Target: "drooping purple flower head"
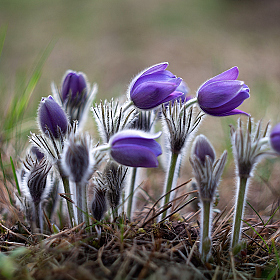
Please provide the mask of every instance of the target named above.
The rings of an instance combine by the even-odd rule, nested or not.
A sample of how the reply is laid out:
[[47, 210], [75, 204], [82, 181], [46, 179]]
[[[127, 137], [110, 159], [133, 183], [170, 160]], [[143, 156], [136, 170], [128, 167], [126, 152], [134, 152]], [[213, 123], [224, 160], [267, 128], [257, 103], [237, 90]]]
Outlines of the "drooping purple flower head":
[[85, 75], [82, 73], [69, 70], [70, 71], [67, 71], [62, 83], [61, 94], [62, 101], [63, 103], [67, 101], [71, 103], [75, 103], [77, 104], [85, 101], [87, 92], [87, 85]]
[[193, 148], [193, 153], [200, 161], [203, 165], [205, 164], [206, 156], [208, 156], [211, 160], [213, 163], [215, 160], [215, 151], [208, 139], [203, 135], [198, 135], [195, 140], [195, 142]]
[[111, 157], [120, 164], [132, 167], [144, 167], [148, 168], [157, 167], [158, 163], [157, 156], [162, 154], [161, 146], [154, 139], [158, 138], [162, 133], [154, 134], [146, 133], [141, 131], [135, 130], [124, 130], [114, 135], [110, 140]]
[[48, 129], [52, 134], [57, 140], [60, 136], [60, 130], [62, 134], [65, 134], [67, 130], [68, 123], [68, 119], [66, 114], [62, 108], [59, 105], [52, 97], [53, 96], [49, 96], [46, 98], [42, 98], [42, 99], [39, 106], [38, 113], [38, 121], [41, 129], [47, 136], [48, 134]]
[[215, 116], [225, 116], [237, 114], [244, 114], [249, 115], [245, 112], [235, 109], [242, 104], [245, 99], [249, 98], [249, 87], [242, 81], [237, 80], [239, 72], [238, 67], [234, 67], [210, 79], [200, 86], [197, 92], [197, 100], [200, 107], [204, 112], [210, 115]]
[[169, 71], [164, 69], [166, 69], [169, 63], [160, 63], [149, 68], [140, 73], [130, 84], [129, 89], [130, 98], [136, 107], [143, 110], [149, 110], [154, 108], [163, 103], [165, 103], [184, 94], [180, 91], [177, 91], [177, 89], [180, 84], [182, 79], [177, 77]]
[[278, 153], [280, 153], [280, 123], [276, 124], [278, 125], [275, 125], [271, 131], [270, 136], [270, 142], [273, 149]]

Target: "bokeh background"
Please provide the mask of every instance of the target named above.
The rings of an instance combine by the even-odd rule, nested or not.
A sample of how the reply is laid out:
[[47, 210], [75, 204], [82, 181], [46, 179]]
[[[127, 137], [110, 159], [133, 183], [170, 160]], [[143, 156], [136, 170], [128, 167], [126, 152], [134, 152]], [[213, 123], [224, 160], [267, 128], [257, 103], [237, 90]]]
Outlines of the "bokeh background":
[[[86, 73], [90, 82], [96, 82], [100, 86], [96, 100], [117, 97], [125, 93], [128, 85], [133, 76], [143, 69], [156, 63], [169, 61], [169, 70], [186, 81], [190, 89], [190, 94], [194, 95], [200, 84], [211, 77], [235, 65], [240, 69], [239, 80], [244, 80], [251, 90], [251, 97], [240, 108], [250, 113], [256, 120], [263, 118], [264, 122], [271, 120], [272, 125], [280, 122], [280, 0], [274, 0], [141, 0], [85, 0], [81, 1], [65, 0], [0, 0], [0, 27], [7, 27], [6, 38], [0, 62], [0, 77], [1, 111], [5, 111], [17, 88], [17, 77], [31, 75], [33, 69], [48, 44], [53, 44], [53, 48], [44, 65], [41, 77], [35, 89], [24, 117], [30, 131], [36, 129], [35, 119], [37, 107], [42, 96], [51, 95], [50, 84], [53, 80], [58, 86], [66, 70], [70, 69]], [[273, 159], [265, 162], [258, 167], [249, 198], [256, 210], [268, 213], [267, 206], [278, 199], [280, 191], [278, 170], [279, 160]], [[214, 144], [219, 154], [226, 148], [230, 149], [229, 134], [229, 123], [236, 124], [237, 116], [224, 118], [207, 117], [200, 129]], [[234, 166], [229, 162], [221, 188], [221, 207], [232, 202], [234, 184]], [[182, 175], [182, 182], [190, 177], [190, 168], [187, 160]], [[228, 158], [232, 163], [232, 155]]]

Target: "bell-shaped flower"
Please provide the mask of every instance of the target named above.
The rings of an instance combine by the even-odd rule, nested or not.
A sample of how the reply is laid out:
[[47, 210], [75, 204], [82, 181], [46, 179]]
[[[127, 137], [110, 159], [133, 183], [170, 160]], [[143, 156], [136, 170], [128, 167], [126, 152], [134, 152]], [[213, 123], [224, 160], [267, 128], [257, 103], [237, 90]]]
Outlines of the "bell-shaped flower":
[[114, 135], [110, 140], [109, 144], [111, 157], [120, 164], [132, 167], [144, 167], [148, 168], [157, 167], [158, 163], [157, 156], [162, 155], [161, 145], [154, 140], [161, 135], [161, 132], [154, 134], [146, 133], [141, 131], [135, 130], [124, 130]]
[[49, 132], [52, 133], [53, 137], [57, 139], [60, 138], [61, 134], [63, 135], [66, 133], [68, 125], [68, 119], [66, 114], [59, 104], [54, 100], [52, 96], [50, 96], [46, 98], [42, 98], [42, 99], [39, 106], [38, 113], [38, 122], [41, 129], [47, 136], [49, 136]]
[[239, 72], [238, 67], [234, 67], [210, 79], [200, 86], [197, 92], [197, 101], [201, 109], [206, 113], [213, 116], [225, 116], [237, 114], [248, 114], [236, 108], [242, 104], [245, 99], [249, 98], [249, 87], [242, 81], [237, 80]]
[[78, 104], [84, 102], [86, 98], [87, 92], [87, 84], [85, 75], [81, 72], [77, 72], [69, 70], [70, 71], [67, 71], [65, 76], [63, 80], [61, 91], [61, 95], [63, 103], [68, 102], [72, 104]]
[[140, 73], [139, 75], [134, 78], [129, 87], [128, 91], [131, 100], [136, 107], [143, 110], [149, 110], [155, 108], [161, 104], [169, 101], [183, 95], [182, 91], [176, 91], [182, 80], [181, 78], [177, 78], [176, 76], [166, 69], [169, 63], [160, 63], [149, 68]]
[[273, 149], [278, 153], [280, 153], [280, 123], [277, 123], [279, 124], [275, 125], [271, 131], [270, 136], [270, 143]]

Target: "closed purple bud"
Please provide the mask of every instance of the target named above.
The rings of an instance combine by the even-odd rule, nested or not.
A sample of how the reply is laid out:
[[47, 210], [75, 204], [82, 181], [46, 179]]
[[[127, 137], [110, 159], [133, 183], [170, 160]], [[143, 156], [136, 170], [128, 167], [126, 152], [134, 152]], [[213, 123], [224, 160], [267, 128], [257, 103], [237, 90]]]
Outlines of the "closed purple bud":
[[225, 116], [237, 114], [248, 114], [244, 112], [237, 109], [236, 108], [242, 104], [245, 99], [249, 98], [249, 87], [242, 81], [236, 80], [238, 76], [239, 72], [238, 67], [234, 67], [210, 79], [200, 86], [197, 92], [197, 101], [201, 109], [206, 113], [213, 116]]
[[211, 144], [208, 140], [204, 135], [200, 135], [196, 137], [193, 150], [193, 154], [198, 158], [203, 165], [205, 165], [206, 156], [208, 156], [211, 160], [213, 163], [215, 160], [215, 152]]
[[126, 130], [116, 133], [110, 140], [111, 157], [120, 164], [132, 167], [144, 167], [148, 168], [157, 167], [158, 163], [157, 156], [162, 154], [161, 146], [154, 139], [158, 138], [162, 133], [155, 134], [155, 135], [135, 130]]
[[83, 73], [78, 73], [74, 71], [69, 71], [66, 75], [63, 81], [62, 86], [61, 92], [62, 98], [63, 103], [67, 101], [71, 103], [77, 103], [84, 102], [86, 98], [87, 90], [87, 85], [85, 77]]
[[271, 131], [270, 136], [270, 142], [273, 149], [278, 153], [280, 153], [280, 123], [276, 124], [278, 125], [275, 125]]
[[41, 130], [47, 135], [49, 130], [53, 135], [57, 140], [60, 137], [60, 133], [65, 134], [67, 130], [68, 122], [67, 116], [63, 109], [60, 107], [58, 103], [56, 103], [52, 97], [53, 96], [50, 96], [46, 98], [42, 98], [42, 99], [39, 106], [38, 113], [38, 119]]
[[149, 68], [140, 73], [131, 83], [128, 90], [129, 90], [130, 98], [136, 107], [143, 110], [149, 110], [154, 108], [158, 106], [163, 103], [168, 102], [184, 94], [180, 91], [176, 91], [182, 80], [183, 79], [177, 77], [166, 69], [169, 63], [160, 63]]

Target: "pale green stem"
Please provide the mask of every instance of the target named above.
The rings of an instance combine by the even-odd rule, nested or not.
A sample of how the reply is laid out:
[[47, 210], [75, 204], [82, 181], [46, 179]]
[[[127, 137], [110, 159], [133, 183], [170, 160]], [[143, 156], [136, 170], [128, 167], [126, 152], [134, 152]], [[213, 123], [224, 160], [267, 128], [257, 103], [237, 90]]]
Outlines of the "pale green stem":
[[[172, 186], [176, 184], [177, 181], [177, 176], [176, 176], [178, 172], [176, 169], [177, 162], [179, 154], [173, 153], [171, 155], [170, 165], [168, 170], [166, 183], [165, 190], [165, 197], [164, 204], [162, 205], [167, 205], [165, 204], [169, 203], [170, 197], [170, 192], [172, 188]], [[167, 211], [164, 211], [162, 215], [162, 219], [166, 217], [167, 213]], [[176, 182], [174, 182], [175, 180]]]
[[211, 249], [211, 237], [209, 236], [210, 230], [210, 223], [211, 205], [211, 201], [203, 200], [202, 199], [203, 208], [202, 206], [202, 211], [201, 230], [200, 251], [201, 255], [203, 261], [207, 261], [207, 256], [209, 253]]
[[[68, 211], [70, 222], [71, 227], [74, 227], [74, 214], [73, 205], [70, 201], [66, 200]], [[71, 199], [69, 183], [69, 179], [67, 177], [63, 176], [61, 176], [64, 187], [65, 196]]]
[[103, 151], [109, 150], [110, 149], [110, 145], [109, 144], [105, 144], [103, 145], [102, 145], [92, 149], [92, 152]]
[[122, 109], [123, 113], [124, 112], [134, 105], [133, 101], [131, 101], [126, 104], [125, 105]]
[[84, 195], [84, 201], [85, 211], [84, 209], [85, 213], [84, 215], [86, 224], [88, 227], [90, 224], [88, 209], [87, 196], [87, 185], [85, 185], [84, 188], [83, 197]]
[[246, 189], [248, 178], [246, 177], [239, 177], [239, 187], [237, 195], [237, 200], [236, 204], [234, 220], [232, 234], [232, 242], [231, 247], [233, 248], [239, 243], [240, 239], [241, 231], [241, 227], [243, 216], [245, 199]]
[[131, 172], [131, 176], [129, 192], [128, 200], [127, 211], [127, 216], [130, 221], [131, 216], [133, 200], [134, 192], [135, 183], [136, 179], [137, 168], [135, 167], [133, 167]]
[[77, 215], [78, 224], [80, 224], [84, 222], [85, 220], [85, 216], [83, 212], [83, 211], [86, 212], [85, 205], [85, 191], [83, 190], [85, 187], [84, 183], [76, 182], [76, 191]]
[[43, 217], [42, 204], [41, 202], [39, 203], [34, 203], [33, 206], [33, 230], [34, 232], [38, 230], [39, 229], [41, 234], [42, 232], [43, 234]]

